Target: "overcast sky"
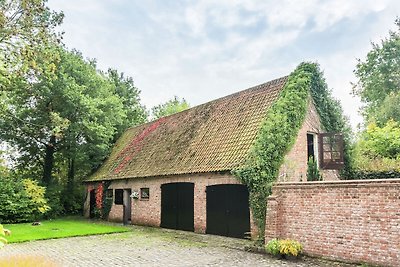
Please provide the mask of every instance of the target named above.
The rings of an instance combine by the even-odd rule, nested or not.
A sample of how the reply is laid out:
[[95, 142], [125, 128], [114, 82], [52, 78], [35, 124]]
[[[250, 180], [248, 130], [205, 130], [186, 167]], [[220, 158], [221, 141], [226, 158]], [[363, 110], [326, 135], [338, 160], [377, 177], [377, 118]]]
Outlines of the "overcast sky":
[[351, 95], [351, 81], [355, 81], [353, 74], [357, 58], [364, 59], [371, 46], [370, 41], [377, 42], [388, 35], [389, 29], [395, 29], [394, 20], [400, 13], [400, 0], [313, 0], [291, 1], [284, 0], [262, 1], [209, 0], [191, 1], [168, 1], [162, 0], [144, 1], [122, 0], [49, 0], [49, 7], [57, 11], [62, 10], [66, 15], [61, 29], [65, 31], [64, 42], [68, 48], [75, 48], [81, 51], [85, 57], [96, 58], [100, 69], [115, 68], [134, 78], [135, 84], [141, 91], [142, 102], [149, 108], [176, 96], [183, 97], [193, 106], [221, 97], [288, 74], [302, 61], [311, 61], [318, 62], [335, 97], [341, 101], [345, 111], [354, 126], [361, 121], [358, 111], [360, 104], [359, 100]]

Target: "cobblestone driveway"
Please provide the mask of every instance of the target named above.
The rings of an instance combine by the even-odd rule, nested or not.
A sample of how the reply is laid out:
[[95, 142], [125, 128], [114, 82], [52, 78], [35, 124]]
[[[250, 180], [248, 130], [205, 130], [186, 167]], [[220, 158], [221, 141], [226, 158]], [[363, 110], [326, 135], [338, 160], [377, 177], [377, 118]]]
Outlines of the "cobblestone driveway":
[[315, 266], [352, 266], [312, 259], [302, 259], [295, 262], [283, 261], [259, 254], [244, 251], [243, 247], [250, 244], [250, 241], [207, 235], [203, 235], [185, 232], [134, 226], [132, 232], [116, 234], [57, 239], [31, 242], [17, 244], [10, 244], [0, 251], [0, 259], [3, 260], [12, 255], [39, 255], [47, 257], [63, 266], [193, 266], [294, 266], [298, 267]]

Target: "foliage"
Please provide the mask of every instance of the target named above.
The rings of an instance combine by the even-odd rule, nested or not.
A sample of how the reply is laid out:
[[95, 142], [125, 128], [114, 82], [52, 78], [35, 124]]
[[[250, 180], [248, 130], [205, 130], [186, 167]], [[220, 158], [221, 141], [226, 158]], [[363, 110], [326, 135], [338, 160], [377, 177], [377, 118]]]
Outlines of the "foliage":
[[390, 178], [400, 175], [400, 78], [400, 19], [397, 17], [396, 22], [397, 30], [389, 32], [389, 37], [382, 40], [380, 44], [372, 43], [372, 49], [367, 55], [365, 61], [358, 60], [358, 63], [354, 72], [358, 79], [357, 83], [353, 85], [353, 93], [361, 97], [362, 102], [366, 105], [362, 111], [365, 118], [366, 126], [360, 134], [355, 149], [355, 171], [354, 178]]
[[106, 75], [111, 82], [115, 87], [115, 93], [119, 96], [122, 101], [123, 106], [126, 113], [126, 117], [121, 124], [117, 126], [117, 133], [114, 139], [116, 141], [128, 127], [132, 127], [146, 122], [148, 115], [145, 107], [140, 104], [140, 90], [134, 86], [134, 82], [132, 77], [126, 76], [114, 69], [109, 69]]
[[284, 256], [288, 255], [289, 256], [293, 256], [297, 257], [302, 252], [303, 248], [303, 247], [298, 241], [287, 239], [281, 240], [275, 239], [273, 239], [269, 241], [265, 247], [267, 252], [273, 255], [280, 255]]
[[310, 155], [310, 157], [307, 164], [307, 181], [321, 181], [322, 179], [322, 177], [319, 171], [319, 167], [318, 166], [317, 161], [314, 160], [314, 157], [311, 157]]
[[285, 255], [298, 256], [302, 251], [303, 247], [298, 241], [287, 239], [283, 240], [279, 240], [279, 248], [280, 254]]
[[[366, 129], [360, 134], [355, 151], [355, 167], [358, 172], [357, 173], [358, 178], [365, 176], [371, 177], [374, 172], [376, 177], [393, 177], [392, 173], [400, 173], [400, 123], [389, 119], [383, 127], [379, 127], [374, 123], [370, 123]], [[371, 172], [371, 176], [367, 174]]]
[[46, 193], [46, 199], [48, 200], [48, 204], [50, 208], [50, 210], [45, 214], [44, 218], [55, 218], [66, 213], [64, 206], [64, 203], [61, 196], [67, 197], [67, 195], [63, 194], [63, 187], [60, 185], [53, 184], [49, 186], [47, 186]]
[[32, 206], [31, 200], [24, 189], [23, 183], [20, 179], [10, 176], [3, 176], [0, 180], [0, 223], [21, 222], [28, 221], [32, 219], [32, 215], [35, 211]]
[[303, 122], [305, 117], [307, 106], [307, 102], [312, 71], [315, 67], [313, 64], [303, 63], [291, 74], [277, 101], [269, 108], [266, 118], [263, 122], [258, 136], [252, 149], [247, 163], [245, 167], [233, 172], [249, 189], [249, 200], [252, 210], [254, 218], [259, 230], [260, 236], [262, 239], [265, 228], [266, 205], [267, 197], [270, 195], [272, 186], [276, 179], [280, 167], [286, 154], [295, 141], [295, 137]]
[[3, 225], [0, 224], [0, 248], [1, 248], [8, 242], [6, 238], [4, 237], [7, 236], [11, 235], [11, 231], [7, 229], [4, 228]]
[[368, 157], [373, 159], [379, 157], [391, 159], [395, 159], [400, 160], [400, 122], [396, 122], [390, 119], [383, 127], [379, 127], [374, 123], [369, 124], [366, 130], [361, 135], [358, 148], [360, 151], [362, 153]]
[[130, 231], [130, 228], [121, 226], [117, 226], [98, 222], [92, 222], [84, 220], [80, 220], [79, 218], [67, 218], [61, 219], [42, 221], [40, 225], [33, 226], [31, 223], [23, 223], [6, 225], [14, 234], [8, 239], [9, 243], [15, 243], [36, 240], [41, 240], [48, 239], [90, 235], [111, 233], [126, 232]]
[[267, 252], [275, 256], [280, 254], [279, 240], [274, 238], [275, 239], [271, 239], [265, 246]]
[[101, 183], [103, 183], [102, 202], [102, 215], [104, 219], [107, 219], [113, 203], [113, 199], [111, 198], [107, 198], [107, 196], [106, 192], [108, 189], [111, 183], [111, 181], [105, 181]]
[[353, 172], [353, 151], [354, 147], [352, 138], [353, 134], [347, 117], [345, 117], [340, 102], [332, 96], [331, 89], [330, 91], [321, 71], [317, 68], [312, 77], [312, 86], [310, 87], [311, 95], [318, 113], [324, 132], [342, 133], [344, 140], [344, 167], [341, 171], [341, 176], [347, 179], [351, 179]]
[[154, 107], [153, 107], [151, 112], [154, 119], [156, 119], [170, 115], [180, 112], [189, 108], [190, 108], [190, 106], [188, 102], [183, 98], [181, 100], [176, 96], [175, 95], [173, 99], [167, 101], [167, 102]]
[[383, 101], [381, 105], [376, 111], [374, 114], [374, 119], [379, 126], [383, 126], [386, 122], [390, 120], [394, 120], [398, 122], [400, 122], [400, 93], [390, 93]]
[[113, 200], [108, 198], [106, 192], [111, 183], [111, 181], [102, 181], [93, 186], [88, 188], [87, 192], [90, 193], [91, 190], [95, 190], [95, 201], [94, 214], [94, 218], [96, 218], [107, 219], [113, 203]]
[[36, 181], [29, 179], [23, 179], [22, 182], [24, 186], [25, 191], [31, 201], [32, 216], [35, 218], [46, 213], [50, 208], [47, 204], [47, 200], [45, 198], [45, 187], [39, 186], [37, 181]]
[[57, 56], [47, 49], [47, 45], [51, 43], [55, 43], [60, 41], [61, 36], [55, 33], [54, 28], [61, 23], [63, 18], [63, 14], [50, 11], [50, 9], [46, 6], [47, 0], [0, 0], [0, 91], [12, 89], [12, 83], [14, 79], [25, 78], [30, 82], [35, 81], [35, 75], [51, 70], [54, 66], [53, 64], [44, 64], [39, 66], [38, 61], [45, 61], [49, 62]]
[[398, 17], [395, 22], [398, 30], [389, 32], [389, 37], [382, 40], [380, 44], [372, 43], [372, 49], [367, 55], [365, 61], [359, 60], [354, 72], [358, 80], [353, 86], [353, 93], [361, 97], [362, 102], [365, 102], [364, 115], [368, 123], [377, 119], [379, 124], [384, 124], [387, 120], [391, 118], [400, 122], [400, 106], [398, 105], [400, 100], [400, 37], [400, 20]]
[[29, 179], [20, 179], [14, 175], [8, 175], [1, 177], [0, 182], [0, 218], [4, 223], [15, 222], [22, 222], [36, 219], [46, 213], [49, 208], [44, 197], [45, 191], [44, 187], [39, 186], [37, 182]]
[[[333, 99], [320, 70], [317, 64], [311, 63], [302, 63], [290, 75], [278, 99], [269, 109], [263, 122], [255, 143], [251, 150], [245, 168], [234, 170], [233, 174], [239, 178], [241, 182], [247, 185], [250, 194], [249, 200], [255, 222], [258, 227], [261, 239], [265, 237], [263, 235], [265, 228], [266, 206], [267, 197], [271, 194], [271, 188], [277, 177], [279, 169], [284, 159], [284, 157], [293, 145], [298, 132], [305, 118], [308, 104], [311, 100], [309, 96], [311, 95], [321, 119], [322, 126], [326, 131], [341, 132], [345, 132], [346, 136], [350, 137], [350, 128], [342, 114], [342, 110], [338, 101]], [[349, 160], [347, 160], [347, 166], [349, 166]], [[351, 150], [347, 146], [347, 151]]]
[[[0, 113], [0, 139], [6, 141], [14, 147], [18, 149], [17, 170], [27, 176], [41, 181], [43, 185], [56, 188], [52, 192], [49, 204], [53, 209], [52, 214], [67, 212], [76, 212], [82, 209], [82, 187], [78, 185], [82, 179], [97, 169], [108, 154], [114, 142], [127, 127], [144, 122], [146, 118], [146, 114], [139, 102], [139, 91], [134, 87], [132, 78], [120, 74], [115, 70], [111, 70], [107, 73], [100, 73], [96, 68], [94, 61], [85, 60], [78, 51], [68, 51], [61, 47], [53, 47], [53, 52], [59, 55], [59, 60], [53, 62], [56, 67], [53, 75], [39, 75], [36, 84], [28, 85], [26, 81], [22, 79], [17, 83], [13, 83], [13, 89], [4, 93], [6, 97], [2, 100], [5, 108], [4, 113]], [[50, 202], [55, 200], [55, 206]]]

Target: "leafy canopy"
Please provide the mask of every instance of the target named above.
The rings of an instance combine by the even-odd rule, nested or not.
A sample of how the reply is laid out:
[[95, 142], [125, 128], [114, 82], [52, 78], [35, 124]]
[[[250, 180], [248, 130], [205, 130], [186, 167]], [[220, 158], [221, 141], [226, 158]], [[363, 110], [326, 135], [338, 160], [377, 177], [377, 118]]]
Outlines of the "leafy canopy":
[[184, 98], [180, 99], [176, 96], [174, 96], [174, 98], [164, 103], [159, 105], [152, 108], [152, 116], [156, 119], [166, 116], [174, 114], [190, 108], [189, 104]]
[[74, 193], [79, 191], [81, 180], [95, 170], [102, 162], [108, 154], [112, 145], [127, 127], [141, 123], [146, 120], [146, 113], [144, 107], [140, 105], [139, 90], [133, 86], [133, 79], [123, 75], [114, 70], [104, 73], [98, 71], [94, 61], [85, 60], [79, 52], [74, 50], [70, 51], [58, 46], [52, 46], [53, 53], [58, 54], [58, 59], [52, 62], [56, 67], [52, 75], [40, 74], [36, 82], [32, 84], [21, 78], [14, 82], [11, 90], [3, 92], [5, 96], [2, 100], [4, 111], [0, 113], [0, 139], [18, 149], [17, 171], [21, 177], [32, 177], [40, 181], [45, 185], [55, 185], [59, 189], [52, 189], [47, 191], [68, 197], [61, 198], [68, 210], [75, 210], [81, 207], [81, 196]]
[[356, 144], [354, 161], [357, 174], [360, 178], [369, 177], [397, 177], [400, 171], [400, 133], [399, 129], [400, 117], [400, 20], [398, 17], [395, 22], [397, 27], [396, 31], [389, 31], [389, 37], [382, 40], [380, 44], [372, 43], [372, 49], [369, 51], [365, 60], [359, 60], [354, 73], [358, 79], [357, 83], [353, 85], [353, 92], [360, 97], [365, 106], [363, 112], [366, 128], [360, 133], [359, 138]]
[[54, 64], [39, 64], [40, 60], [49, 62], [54, 59], [54, 56], [48, 48], [49, 44], [60, 42], [61, 36], [55, 32], [55, 27], [61, 23], [63, 19], [63, 13], [57, 13], [52, 11], [46, 6], [47, 0], [0, 0], [0, 91], [6, 90], [10, 90], [14, 80], [23, 77], [30, 81], [34, 81], [37, 74], [54, 70]]
[[372, 49], [367, 55], [366, 59], [363, 61], [359, 59], [356, 68], [354, 72], [358, 80], [353, 86], [353, 93], [360, 96], [362, 101], [365, 105], [363, 112], [367, 122], [376, 121], [380, 126], [390, 119], [400, 121], [400, 34], [400, 18], [396, 20], [397, 31], [389, 31], [389, 37], [382, 40], [380, 44], [372, 43]]

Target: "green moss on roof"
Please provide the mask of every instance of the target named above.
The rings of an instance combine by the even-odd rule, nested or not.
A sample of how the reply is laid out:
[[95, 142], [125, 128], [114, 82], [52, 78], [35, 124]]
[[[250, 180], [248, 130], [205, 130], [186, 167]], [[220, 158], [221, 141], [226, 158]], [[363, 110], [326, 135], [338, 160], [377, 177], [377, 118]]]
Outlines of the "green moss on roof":
[[209, 172], [226, 171], [238, 168], [244, 165], [250, 148], [253, 144], [259, 131], [260, 127], [269, 107], [276, 101], [288, 77], [283, 77], [207, 103], [170, 116], [165, 117], [158, 120], [128, 129], [117, 142], [110, 156], [95, 174], [90, 177], [87, 181], [107, 180], [168, 175]]

